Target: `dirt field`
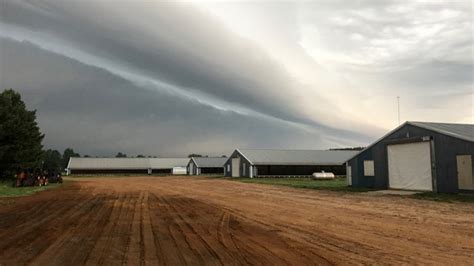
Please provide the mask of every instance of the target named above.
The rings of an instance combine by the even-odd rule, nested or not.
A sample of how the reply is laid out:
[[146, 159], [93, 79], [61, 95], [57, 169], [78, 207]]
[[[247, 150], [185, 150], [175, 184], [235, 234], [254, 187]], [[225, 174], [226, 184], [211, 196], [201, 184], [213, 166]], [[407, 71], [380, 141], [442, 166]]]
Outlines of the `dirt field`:
[[362, 194], [307, 190], [192, 177], [130, 177], [126, 178], [86, 178], [68, 182], [64, 187], [19, 199], [13, 204], [0, 206], [0, 265], [31, 263], [43, 265], [108, 264], [165, 264], [169, 265], [188, 264], [366, 264], [434, 264], [465, 265], [474, 263], [474, 204], [441, 203], [388, 196], [371, 196]]

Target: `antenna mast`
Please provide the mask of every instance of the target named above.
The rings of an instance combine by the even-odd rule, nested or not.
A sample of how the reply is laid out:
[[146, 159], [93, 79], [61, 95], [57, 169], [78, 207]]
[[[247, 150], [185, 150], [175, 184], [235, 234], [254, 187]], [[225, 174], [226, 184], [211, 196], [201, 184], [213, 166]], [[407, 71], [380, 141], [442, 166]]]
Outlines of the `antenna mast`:
[[401, 97], [397, 96], [397, 100], [398, 114], [398, 123], [400, 126], [400, 98]]

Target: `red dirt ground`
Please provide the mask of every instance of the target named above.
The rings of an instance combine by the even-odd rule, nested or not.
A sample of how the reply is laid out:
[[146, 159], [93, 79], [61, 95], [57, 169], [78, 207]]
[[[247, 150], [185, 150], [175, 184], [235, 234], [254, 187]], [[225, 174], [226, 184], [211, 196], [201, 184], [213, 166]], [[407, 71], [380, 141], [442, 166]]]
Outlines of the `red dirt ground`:
[[474, 204], [442, 203], [395, 197], [308, 190], [235, 182], [226, 180], [190, 177], [126, 177], [120, 178], [83, 178], [68, 182], [63, 187], [16, 200], [14, 204], [0, 206], [0, 265], [33, 264], [45, 265], [106, 264], [165, 264], [169, 265], [190, 264], [291, 264], [295, 265], [318, 264], [442, 264], [456, 265], [474, 264]]

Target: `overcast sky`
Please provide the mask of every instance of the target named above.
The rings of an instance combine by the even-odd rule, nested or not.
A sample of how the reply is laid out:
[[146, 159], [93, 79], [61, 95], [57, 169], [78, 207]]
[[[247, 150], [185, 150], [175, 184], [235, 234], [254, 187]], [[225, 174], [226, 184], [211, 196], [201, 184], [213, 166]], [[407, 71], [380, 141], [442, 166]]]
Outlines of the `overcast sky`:
[[366, 145], [398, 125], [396, 96], [400, 96], [401, 120], [474, 123], [473, 58], [473, 9], [471, 1], [378, 1], [250, 2], [196, 2], [178, 3], [151, 1], [114, 1], [0, 0], [0, 89], [13, 88], [20, 91], [29, 108], [36, 109], [41, 130], [46, 134], [44, 147], [59, 149], [72, 147], [82, 154], [110, 156], [120, 151], [132, 155], [184, 156], [193, 152], [212, 155], [228, 154], [235, 148], [278, 148], [319, 149]]

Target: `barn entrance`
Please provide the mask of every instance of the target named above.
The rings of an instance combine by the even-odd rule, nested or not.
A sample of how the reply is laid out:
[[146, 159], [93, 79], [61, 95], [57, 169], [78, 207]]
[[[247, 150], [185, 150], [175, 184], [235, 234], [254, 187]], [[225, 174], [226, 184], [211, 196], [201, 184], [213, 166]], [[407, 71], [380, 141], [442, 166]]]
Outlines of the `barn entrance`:
[[457, 166], [458, 184], [458, 188], [461, 190], [474, 190], [473, 168], [472, 167], [472, 156], [470, 155], [459, 155], [457, 156], [456, 157]]
[[393, 189], [416, 190], [431, 191], [433, 190], [431, 166], [431, 161], [430, 142], [417, 142], [415, 143], [388, 145], [387, 148], [388, 161], [389, 183], [389, 187]]
[[233, 158], [232, 161], [232, 177], [240, 177], [240, 158]]
[[350, 186], [352, 186], [352, 170], [351, 166], [347, 164], [346, 167], [346, 176], [347, 184]]
[[189, 165], [189, 175], [194, 175], [194, 164], [192, 161]]

